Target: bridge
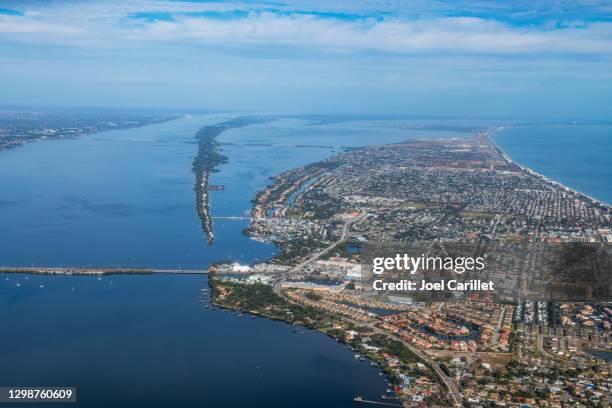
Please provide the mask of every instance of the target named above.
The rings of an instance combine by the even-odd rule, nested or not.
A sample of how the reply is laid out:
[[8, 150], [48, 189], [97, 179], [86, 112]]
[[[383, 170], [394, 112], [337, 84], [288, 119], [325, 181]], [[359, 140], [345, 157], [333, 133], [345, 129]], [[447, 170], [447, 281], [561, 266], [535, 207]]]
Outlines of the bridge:
[[184, 275], [203, 274], [209, 273], [207, 269], [165, 269], [132, 267], [128, 268], [79, 267], [19, 267], [1, 266], [0, 273], [14, 273], [37, 274], [62, 275], [101, 275], [124, 274], [180, 274]]

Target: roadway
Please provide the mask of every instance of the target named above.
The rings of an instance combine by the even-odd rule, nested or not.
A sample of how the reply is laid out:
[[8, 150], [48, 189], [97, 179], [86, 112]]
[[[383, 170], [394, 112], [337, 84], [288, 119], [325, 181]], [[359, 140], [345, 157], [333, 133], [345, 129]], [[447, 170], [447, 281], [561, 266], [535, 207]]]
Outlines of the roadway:
[[[372, 323], [366, 323], [355, 321], [347, 317], [341, 316], [346, 320], [357, 325], [365, 326], [376, 332], [380, 333], [400, 342], [419, 358], [431, 367], [436, 373], [450, 392], [456, 407], [461, 407], [462, 396], [457, 386], [444, 372], [437, 363], [432, 360], [418, 349], [400, 337], [396, 336], [378, 328]], [[281, 289], [287, 275], [292, 274], [309, 264], [315, 261], [345, 240], [350, 227], [353, 223], [365, 218], [368, 214], [363, 214], [356, 218], [346, 222], [343, 226], [340, 238], [335, 242], [324, 249], [314, 254], [310, 257], [302, 262], [294, 266], [273, 283], [273, 290], [277, 295], [282, 296]], [[293, 301], [283, 296], [286, 299], [291, 302]]]
[[538, 334], [537, 337], [537, 350], [543, 355], [541, 356], [547, 357], [559, 362], [567, 364], [570, 361], [554, 354], [548, 351], [544, 348], [544, 335], [542, 334]]
[[339, 239], [325, 248], [317, 252], [310, 257], [298, 264], [294, 266], [282, 275], [280, 278], [273, 282], [273, 290], [277, 295], [281, 295], [281, 291], [282, 285], [285, 281], [287, 275], [291, 275], [300, 270], [307, 265], [317, 260], [330, 251], [346, 239], [346, 237], [349, 231], [350, 225], [366, 217], [368, 214], [361, 214], [361, 215], [344, 223], [341, 233], [341, 235]]
[[452, 398], [456, 407], [461, 407], [462, 396], [457, 386], [451, 378], [446, 375], [440, 366], [417, 348], [400, 337], [392, 334], [377, 327], [372, 323], [365, 323], [354, 320], [344, 316], [341, 316], [346, 320], [358, 326], [364, 326], [378, 333], [386, 336], [400, 342], [414, 354], [433, 369], [451, 393]]

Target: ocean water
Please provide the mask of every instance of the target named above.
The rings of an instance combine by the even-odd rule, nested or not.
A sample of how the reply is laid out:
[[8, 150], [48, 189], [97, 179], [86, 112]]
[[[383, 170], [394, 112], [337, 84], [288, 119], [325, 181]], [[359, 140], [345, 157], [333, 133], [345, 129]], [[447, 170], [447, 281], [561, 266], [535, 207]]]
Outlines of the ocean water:
[[[196, 301], [206, 282], [201, 276], [106, 276], [99, 280], [95, 277], [0, 274], [0, 386], [77, 386], [78, 407], [156, 407], [178, 406], [243, 407], [349, 407], [356, 394], [375, 400], [387, 389], [386, 378], [366, 363], [353, 359], [353, 352], [324, 335], [308, 331], [297, 333], [288, 324], [208, 309]], [[217, 260], [232, 259], [247, 263], [272, 256], [277, 248], [254, 241], [241, 234], [248, 222], [214, 219], [216, 242], [208, 247], [195, 210], [194, 177], [190, 166], [198, 148], [193, 138], [199, 127], [226, 119], [223, 115], [190, 117], [135, 129], [106, 132], [74, 140], [48, 140], [0, 153], [0, 179], [3, 185], [0, 205], [0, 263], [13, 266], [140, 266], [202, 268]], [[279, 172], [322, 159], [349, 146], [395, 142], [414, 137], [441, 137], [440, 133], [402, 129], [394, 123], [359, 124], [339, 123], [311, 126], [304, 121], [276, 121], [228, 131], [218, 138], [229, 161], [212, 176], [211, 183], [225, 185], [225, 190], [211, 192], [212, 216], [248, 215], [252, 197]]]
[[612, 203], [612, 125], [557, 124], [555, 125], [533, 125], [508, 128], [494, 135], [494, 142], [514, 160], [518, 163], [581, 192], [608, 203]]

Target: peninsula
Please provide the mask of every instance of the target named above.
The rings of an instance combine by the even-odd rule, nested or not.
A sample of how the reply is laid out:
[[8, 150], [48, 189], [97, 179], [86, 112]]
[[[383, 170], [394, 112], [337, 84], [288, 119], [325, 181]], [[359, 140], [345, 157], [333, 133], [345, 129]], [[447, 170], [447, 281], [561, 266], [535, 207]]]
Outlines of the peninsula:
[[[574, 371], [576, 363], [590, 382], [603, 389], [610, 366], [583, 350], [609, 348], [609, 334], [586, 324], [585, 314], [595, 322], [612, 319], [609, 303], [612, 271], [608, 248], [612, 239], [612, 208], [515, 164], [489, 140], [492, 129], [468, 138], [421, 140], [359, 148], [278, 175], [254, 200], [252, 221], [246, 233], [257, 239], [275, 243], [282, 251], [276, 258], [247, 267], [229, 263], [211, 266], [210, 282], [215, 303], [317, 329], [352, 347], [359, 354], [385, 370], [401, 402], [467, 406], [487, 401], [510, 404], [571, 400], [580, 403], [602, 404], [601, 395], [585, 392], [586, 386]], [[482, 256], [486, 259], [486, 270], [457, 276], [452, 290], [438, 283], [448, 281], [448, 274], [418, 271], [415, 276], [397, 271], [384, 275], [389, 283], [408, 279], [435, 282], [423, 286], [441, 289], [418, 293], [410, 291], [378, 291], [373, 287], [372, 258], [407, 251], [427, 255]], [[571, 363], [546, 358], [557, 351], [571, 357]], [[552, 372], [563, 386], [551, 390], [548, 381]], [[486, 290], [472, 282], [487, 282]], [[568, 267], [562, 265], [570, 259], [576, 260]]]

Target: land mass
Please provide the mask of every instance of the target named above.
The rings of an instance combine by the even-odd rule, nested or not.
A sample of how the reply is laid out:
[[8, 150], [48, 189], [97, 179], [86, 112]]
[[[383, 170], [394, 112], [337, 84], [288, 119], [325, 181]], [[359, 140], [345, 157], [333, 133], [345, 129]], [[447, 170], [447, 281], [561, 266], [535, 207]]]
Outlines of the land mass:
[[[275, 243], [282, 251], [276, 258], [247, 267], [234, 264], [218, 264], [210, 268], [214, 303], [318, 329], [345, 343], [386, 371], [402, 404], [481, 406], [485, 404], [524, 404], [562, 406], [565, 402], [601, 406], [609, 404], [606, 381], [611, 366], [582, 350], [609, 348], [611, 266], [610, 254], [612, 211], [611, 207], [515, 164], [490, 141], [492, 129], [464, 139], [421, 140], [359, 148], [278, 175], [254, 200], [251, 223], [246, 232], [256, 239]], [[443, 291], [427, 295], [372, 290], [371, 257], [405, 252], [438, 256], [486, 256], [488, 268], [482, 274], [464, 273], [465, 281], [476, 278], [495, 281], [495, 293], [471, 291], [450, 294]], [[442, 271], [407, 277], [393, 270], [384, 278], [392, 282], [403, 278], [439, 281], [449, 277]]]
[[51, 139], [61, 139], [78, 137], [103, 131], [138, 127], [150, 124], [159, 123], [179, 118], [177, 114], [153, 114], [134, 112], [111, 112], [65, 111], [56, 110], [52, 111], [0, 111], [0, 150], [17, 147], [29, 142]]

